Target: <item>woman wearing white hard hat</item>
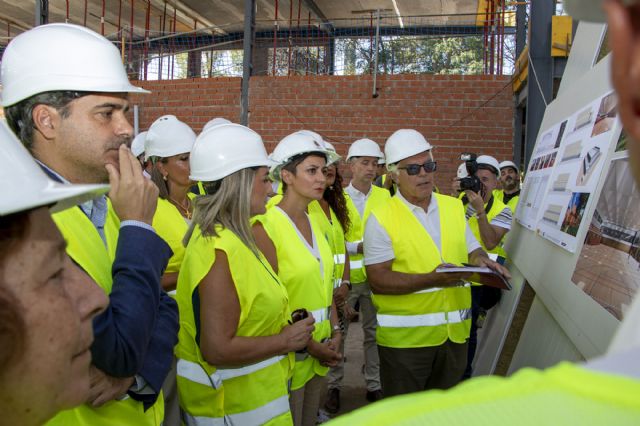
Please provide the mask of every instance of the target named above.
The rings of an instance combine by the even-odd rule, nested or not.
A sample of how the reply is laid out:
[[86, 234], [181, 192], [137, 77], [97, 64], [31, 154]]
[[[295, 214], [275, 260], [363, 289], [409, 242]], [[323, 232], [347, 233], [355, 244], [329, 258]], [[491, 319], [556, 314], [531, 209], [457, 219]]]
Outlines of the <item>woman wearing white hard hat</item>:
[[163, 288], [167, 291], [171, 291], [175, 289], [178, 274], [184, 253], [184, 248], [182, 241], [191, 221], [193, 211], [192, 202], [194, 195], [189, 191], [193, 183], [189, 177], [190, 171], [189, 158], [196, 136], [192, 129], [172, 115], [160, 116], [150, 127], [145, 138], [145, 157], [153, 163], [151, 178], [159, 189], [159, 197], [157, 209], [153, 221], [153, 226], [161, 237], [168, 243], [174, 253], [170, 259], [162, 281]]
[[178, 390], [186, 424], [291, 424], [287, 386], [294, 360], [291, 352], [305, 348], [314, 326], [311, 317], [289, 326], [290, 314], [287, 291], [260, 249], [260, 241], [267, 239], [262, 228], [251, 227], [251, 216], [264, 213], [266, 197], [270, 187], [268, 168], [270, 164], [261, 137], [249, 128], [236, 124], [223, 124], [208, 129], [199, 135], [192, 150], [191, 163], [191, 179], [203, 182], [206, 194], [196, 199], [193, 221], [185, 238], [188, 242], [179, 279], [176, 298], [180, 312], [179, 342], [175, 352], [178, 359]]
[[0, 169], [0, 270], [3, 277], [0, 281], [0, 408], [3, 424], [30, 426], [43, 424], [59, 411], [79, 405], [86, 401], [90, 385], [89, 367], [91, 360], [90, 346], [93, 339], [92, 318], [107, 306], [108, 300], [102, 290], [70, 260], [65, 251], [65, 242], [51, 218], [48, 207], [54, 212], [88, 200], [105, 193], [108, 187], [104, 185], [63, 185], [54, 182], [47, 177], [4, 123], [0, 123], [0, 153], [6, 164]]
[[321, 226], [306, 214], [310, 202], [321, 200], [325, 190], [326, 180], [323, 173], [329, 155], [324, 145], [311, 135], [298, 132], [283, 138], [269, 157], [279, 164], [271, 171], [283, 184], [284, 195], [281, 201], [259, 218], [273, 245], [266, 253], [289, 293], [290, 306], [315, 318], [315, 330], [305, 352], [297, 354], [291, 385], [291, 408], [295, 425], [315, 425], [321, 396], [324, 391], [324, 379], [329, 367], [337, 364], [341, 357], [338, 351], [341, 338], [333, 297], [333, 256], [330, 245], [324, 237]]

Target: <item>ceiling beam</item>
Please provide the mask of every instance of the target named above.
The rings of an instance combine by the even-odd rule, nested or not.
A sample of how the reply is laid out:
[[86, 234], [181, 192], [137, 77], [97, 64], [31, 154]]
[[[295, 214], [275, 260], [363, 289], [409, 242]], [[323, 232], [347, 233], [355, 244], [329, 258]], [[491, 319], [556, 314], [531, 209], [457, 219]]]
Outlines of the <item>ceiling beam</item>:
[[322, 21], [324, 28], [328, 33], [332, 33], [334, 29], [333, 25], [329, 19], [325, 15], [322, 10], [318, 7], [314, 0], [302, 0], [302, 3], [318, 17]]

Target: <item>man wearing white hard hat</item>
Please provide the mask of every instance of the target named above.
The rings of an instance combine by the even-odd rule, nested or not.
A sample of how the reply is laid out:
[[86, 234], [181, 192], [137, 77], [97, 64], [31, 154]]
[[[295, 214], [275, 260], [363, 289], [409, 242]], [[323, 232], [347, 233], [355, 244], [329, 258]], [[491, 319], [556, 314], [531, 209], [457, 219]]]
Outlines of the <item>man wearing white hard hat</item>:
[[64, 240], [51, 218], [50, 212], [60, 211], [105, 193], [109, 188], [105, 185], [62, 185], [49, 179], [4, 123], [0, 121], [0, 155], [6, 162], [0, 170], [0, 287], [0, 315], [2, 319], [0, 338], [0, 408], [3, 424], [20, 425], [39, 425], [50, 419], [56, 412], [81, 404], [86, 400], [91, 381], [89, 370], [91, 355], [89, 348], [93, 335], [92, 319], [109, 304], [106, 296], [93, 280], [77, 267], [66, 254]]
[[129, 83], [117, 48], [104, 37], [83, 27], [67, 24], [51, 24], [36, 27], [17, 36], [7, 46], [2, 59], [0, 75], [3, 87], [2, 102], [9, 125], [48, 174], [57, 181], [67, 183], [112, 183], [108, 199], [103, 196], [54, 215], [54, 219], [67, 242], [67, 254], [109, 294], [109, 307], [94, 319], [92, 386], [87, 404], [61, 413], [51, 420], [52, 425], [157, 425], [162, 422], [163, 400], [157, 396], [171, 364], [173, 347], [177, 339], [177, 311], [175, 303], [160, 289], [160, 276], [172, 251], [150, 226], [157, 202], [157, 188], [144, 177], [140, 165], [127, 146], [132, 140], [132, 128], [126, 117], [129, 93], [147, 93]]
[[[493, 156], [481, 155], [476, 158], [477, 169], [475, 173], [476, 181], [479, 185], [478, 192], [469, 189], [465, 190], [462, 200], [465, 205], [466, 219], [476, 239], [481, 245], [484, 250], [500, 263], [504, 264], [506, 254], [502, 246], [505, 237], [511, 228], [512, 218], [512, 211], [495, 196], [499, 173], [499, 163]], [[488, 310], [497, 304], [501, 296], [501, 290], [497, 288], [478, 285], [472, 285], [472, 319], [469, 342], [467, 365], [463, 377], [466, 379], [472, 376], [472, 362], [476, 352], [478, 320], [482, 322]]]
[[520, 189], [520, 181], [519, 170], [515, 163], [507, 160], [500, 163], [500, 181], [502, 189], [494, 192], [494, 196], [509, 207], [514, 215], [519, 201]]
[[[563, 363], [545, 370], [525, 369], [507, 378], [481, 377], [445, 393], [426, 392], [388, 401], [341, 418], [333, 424], [363, 424], [374, 421], [380, 425], [404, 423], [497, 425], [520, 424], [579, 424], [585, 426], [608, 424], [625, 425], [637, 425], [640, 418], [640, 368], [637, 361], [640, 357], [640, 293], [637, 293], [605, 356], [580, 364]], [[638, 1], [564, 0], [567, 11], [576, 19], [605, 21], [604, 9], [608, 16], [608, 30], [613, 52], [612, 70], [614, 85], [618, 94], [622, 122], [630, 137], [629, 147], [630, 159], [636, 180], [640, 182], [640, 116], [636, 107], [640, 96], [640, 74], [632, 71], [638, 66], [640, 41], [639, 36], [640, 6]]]
[[[384, 156], [378, 144], [373, 140], [365, 138], [354, 141], [348, 149], [347, 161], [352, 173], [351, 181], [344, 191], [351, 226], [345, 236], [350, 265], [350, 281], [351, 288], [347, 301], [348, 307], [352, 310], [359, 303], [364, 338], [363, 345], [365, 363], [364, 368], [364, 376], [367, 390], [365, 398], [372, 403], [382, 398], [379, 370], [379, 361], [375, 341], [376, 319], [369, 286], [363, 262], [363, 237], [365, 223], [372, 209], [387, 202], [390, 197], [388, 191], [373, 184], [379, 162]], [[325, 408], [329, 413], [337, 413], [340, 408], [340, 391], [344, 374], [344, 361], [332, 369], [328, 376], [328, 394], [326, 399]], [[344, 329], [349, 329], [347, 323]]]
[[471, 318], [471, 296], [469, 286], [460, 284], [468, 275], [456, 273], [438, 274], [434, 270], [442, 264], [457, 264], [468, 263], [492, 268], [508, 276], [508, 271], [498, 264], [490, 260], [473, 235], [465, 219], [464, 208], [460, 200], [433, 192], [436, 163], [431, 152], [432, 146], [418, 131], [402, 128], [391, 135], [384, 146], [387, 166], [398, 186], [398, 192], [387, 203], [373, 210], [367, 222], [364, 237], [365, 264], [377, 312], [378, 327], [376, 333], [379, 354], [382, 389], [386, 397], [435, 388], [446, 389], [458, 383], [466, 366], [467, 350]]

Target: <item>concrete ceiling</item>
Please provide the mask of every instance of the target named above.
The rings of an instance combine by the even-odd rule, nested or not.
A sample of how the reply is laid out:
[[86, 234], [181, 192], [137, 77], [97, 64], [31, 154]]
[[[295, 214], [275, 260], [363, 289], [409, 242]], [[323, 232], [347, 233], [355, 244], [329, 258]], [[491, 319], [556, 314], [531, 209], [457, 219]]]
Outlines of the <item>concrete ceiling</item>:
[[[149, 8], [149, 26], [151, 31], [170, 31], [175, 10], [176, 22], [175, 31], [182, 32], [211, 27], [215, 33], [222, 34], [243, 31], [244, 0], [67, 0], [49, 0], [49, 22], [65, 22], [68, 15], [68, 22], [87, 26], [106, 35], [114, 35], [121, 28], [128, 28], [131, 20], [131, 12], [133, 3], [134, 28], [139, 31], [144, 30]], [[281, 29], [288, 27], [290, 18], [295, 27], [300, 14], [300, 25], [306, 25], [310, 15], [313, 24], [328, 23], [334, 27], [350, 27], [367, 26], [372, 11], [381, 9], [386, 17], [381, 24], [400, 26], [398, 15], [403, 17], [403, 25], [412, 26], [420, 19], [423, 25], [443, 25], [463, 23], [468, 25], [476, 20], [474, 15], [488, 0], [278, 0], [278, 23]], [[5, 45], [10, 38], [33, 26], [35, 21], [35, 1], [21, 0], [0, 0], [0, 45]], [[276, 0], [257, 0], [257, 27], [262, 28], [273, 28]], [[424, 18], [408, 18], [423, 15], [450, 15], [443, 17]], [[104, 19], [104, 30], [101, 21], [103, 3], [105, 8]]]

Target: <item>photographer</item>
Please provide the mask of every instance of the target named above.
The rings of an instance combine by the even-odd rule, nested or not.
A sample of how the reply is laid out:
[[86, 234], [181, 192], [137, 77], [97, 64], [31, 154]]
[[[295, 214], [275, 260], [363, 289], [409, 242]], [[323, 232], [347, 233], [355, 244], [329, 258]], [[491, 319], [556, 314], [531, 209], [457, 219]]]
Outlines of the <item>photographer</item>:
[[476, 237], [486, 251], [497, 255], [503, 258], [500, 263], [504, 262], [506, 254], [502, 248], [502, 240], [511, 227], [512, 214], [510, 209], [493, 194], [497, 186], [499, 173], [499, 164], [495, 158], [486, 155], [482, 155], [473, 160], [467, 161], [467, 169], [471, 168], [469, 176], [460, 180], [461, 188], [466, 192], [462, 202], [466, 205], [466, 216], [470, 227]]
[[[512, 211], [494, 195], [494, 191], [497, 186], [499, 173], [499, 165], [496, 159], [490, 156], [482, 155], [475, 158], [475, 154], [469, 154], [465, 159], [468, 176], [460, 178], [460, 187], [465, 191], [462, 200], [466, 207], [466, 218], [471, 230], [484, 249], [491, 255], [498, 256], [497, 262], [503, 264], [506, 256], [502, 246], [502, 240], [511, 227]], [[471, 290], [472, 296], [472, 319], [468, 349], [467, 366], [463, 376], [463, 380], [472, 376], [472, 362], [474, 358], [477, 345], [477, 329], [484, 320], [487, 310], [491, 309], [500, 299], [502, 293], [499, 289], [477, 285], [473, 285]]]

